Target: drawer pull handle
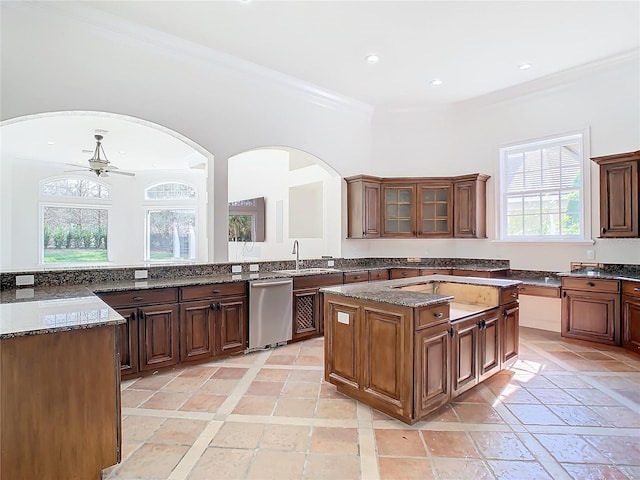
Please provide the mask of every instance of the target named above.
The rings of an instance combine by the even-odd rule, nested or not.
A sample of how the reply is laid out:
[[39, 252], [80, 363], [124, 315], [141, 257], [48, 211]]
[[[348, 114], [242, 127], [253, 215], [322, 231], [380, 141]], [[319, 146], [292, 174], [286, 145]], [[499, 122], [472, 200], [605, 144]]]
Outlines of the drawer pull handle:
[[591, 282], [587, 282], [587, 286], [592, 287], [596, 286], [595, 285], [595, 283]]
[[355, 276], [354, 279], [360, 279], [360, 276], [358, 275], [359, 276]]
[[438, 312], [433, 314], [433, 316], [436, 318], [440, 318], [444, 315], [443, 314], [442, 312]]
[[453, 327], [451, 327], [448, 332], [450, 337], [453, 337], [455, 332]]
[[212, 293], [216, 294], [221, 292], [220, 291], [219, 289], [215, 289], [211, 291], [213, 292]]
[[638, 292], [640, 292], [640, 288], [637, 288], [637, 287], [633, 289], [633, 291]]
[[510, 294], [511, 296], [511, 297], [515, 298], [517, 297], [517, 293], [515, 292], [514, 292]]
[[136, 302], [144, 300], [143, 299], [143, 297], [137, 296], [135, 297], [133, 297], [133, 301], [137, 301]]

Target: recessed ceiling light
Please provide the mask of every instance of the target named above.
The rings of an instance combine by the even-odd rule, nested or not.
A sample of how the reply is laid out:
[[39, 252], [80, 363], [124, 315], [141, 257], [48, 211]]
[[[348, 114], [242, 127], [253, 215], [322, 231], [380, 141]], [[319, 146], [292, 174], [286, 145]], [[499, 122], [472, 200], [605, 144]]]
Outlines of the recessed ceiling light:
[[153, 162], [152, 167], [157, 168], [160, 166], [156, 163], [154, 163]]
[[121, 154], [125, 154], [127, 152], [123, 150], [121, 150], [117, 153]]
[[521, 70], [526, 70], [532, 67], [533, 66], [529, 63], [521, 63], [518, 68]]
[[53, 145], [56, 143], [53, 141], [48, 141], [47, 144], [49, 145]]
[[368, 63], [373, 64], [377, 63], [379, 60], [379, 56], [375, 54], [371, 54], [367, 56], [366, 55], [365, 59]]
[[430, 81], [430, 85], [433, 87], [436, 87], [442, 85], [443, 81], [437, 78]]

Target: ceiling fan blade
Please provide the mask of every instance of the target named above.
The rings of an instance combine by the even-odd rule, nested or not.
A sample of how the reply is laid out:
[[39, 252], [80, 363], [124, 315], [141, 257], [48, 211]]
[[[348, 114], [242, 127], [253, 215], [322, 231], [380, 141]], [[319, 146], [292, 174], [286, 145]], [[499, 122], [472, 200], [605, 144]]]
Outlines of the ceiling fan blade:
[[65, 165], [74, 166], [74, 167], [78, 167], [86, 169], [90, 169], [89, 168], [88, 166], [74, 163], [65, 163]]
[[65, 173], [78, 172], [91, 171], [88, 169], [83, 169], [81, 170], [67, 170], [63, 172]]
[[135, 176], [135, 174], [130, 172], [120, 171], [112, 171], [112, 168], [114, 167], [109, 167], [109, 170], [105, 170], [107, 171], [114, 174], [130, 176]]

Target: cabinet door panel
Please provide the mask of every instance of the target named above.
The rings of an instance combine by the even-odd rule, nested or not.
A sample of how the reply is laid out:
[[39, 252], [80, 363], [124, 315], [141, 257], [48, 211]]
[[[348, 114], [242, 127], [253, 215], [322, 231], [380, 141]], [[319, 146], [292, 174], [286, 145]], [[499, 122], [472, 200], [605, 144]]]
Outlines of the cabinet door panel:
[[614, 345], [619, 345], [620, 341], [619, 308], [620, 296], [616, 294], [577, 291], [573, 290], [564, 290], [562, 294], [562, 336]]
[[513, 363], [517, 358], [519, 350], [519, 304], [511, 304], [503, 308], [502, 320], [502, 324], [500, 328], [502, 358], [501, 359], [502, 364], [501, 368], [505, 368], [509, 363]]
[[293, 290], [293, 329], [292, 340], [296, 341], [315, 336], [320, 333], [320, 328], [319, 321], [320, 317], [319, 298], [318, 288], [313, 288], [309, 289]]
[[139, 372], [138, 357], [138, 333], [137, 308], [123, 308], [116, 311], [128, 321], [124, 324], [118, 325], [120, 352], [121, 375], [133, 374]]
[[472, 387], [478, 383], [478, 337], [479, 327], [475, 320], [467, 322], [463, 322], [454, 326], [453, 349], [452, 356], [454, 363], [452, 394], [457, 395]]
[[500, 370], [501, 365], [500, 350], [500, 341], [501, 343], [500, 331], [501, 331], [498, 312], [497, 310], [490, 315], [483, 316], [482, 323], [479, 334], [480, 342], [479, 354], [480, 356], [480, 364], [479, 381], [482, 381]]
[[451, 184], [442, 184], [424, 185], [418, 185], [418, 199], [417, 208], [418, 228], [417, 235], [423, 237], [449, 237], [453, 235], [452, 223], [453, 201]]
[[405, 312], [382, 311], [365, 306], [362, 313], [363, 324], [361, 333], [362, 357], [362, 383], [361, 387], [367, 395], [383, 402], [394, 410], [399, 415], [408, 416], [412, 415], [412, 383], [413, 379], [412, 360], [413, 336], [411, 330], [411, 323]]
[[178, 305], [160, 305], [140, 308], [141, 317], [139, 320], [140, 370], [149, 370], [161, 367], [177, 364], [179, 360], [178, 349], [178, 320], [179, 310]]
[[601, 237], [637, 237], [639, 233], [638, 224], [638, 162], [633, 161], [602, 165], [600, 170], [601, 178]]
[[382, 190], [383, 213], [384, 215], [382, 236], [397, 237], [411, 237], [415, 236], [415, 213], [416, 209], [415, 200], [415, 195], [416, 189], [415, 185], [383, 185]]
[[182, 361], [186, 361], [205, 358], [213, 355], [214, 348], [213, 344], [214, 334], [214, 327], [213, 323], [214, 311], [210, 302], [194, 302], [181, 305], [180, 320], [181, 327], [180, 332], [180, 356]]
[[416, 379], [415, 396], [415, 418], [419, 418], [448, 401], [450, 396], [449, 366], [451, 357], [450, 344], [449, 325], [445, 323], [437, 326], [425, 329], [417, 333], [415, 337], [415, 375]]
[[247, 301], [246, 297], [223, 299], [219, 304], [219, 310], [216, 319], [216, 341], [218, 342], [216, 346], [216, 354], [228, 354], [242, 351], [245, 347], [246, 339], [247, 307]]
[[624, 295], [622, 302], [622, 347], [640, 354], [640, 298]]
[[357, 389], [359, 388], [358, 378], [359, 374], [358, 351], [357, 343], [358, 339], [358, 307], [338, 304], [328, 301], [325, 305], [327, 309], [327, 321], [330, 326], [327, 330], [327, 334], [325, 338], [325, 358], [328, 359], [325, 380], [331, 378], [334, 382]]

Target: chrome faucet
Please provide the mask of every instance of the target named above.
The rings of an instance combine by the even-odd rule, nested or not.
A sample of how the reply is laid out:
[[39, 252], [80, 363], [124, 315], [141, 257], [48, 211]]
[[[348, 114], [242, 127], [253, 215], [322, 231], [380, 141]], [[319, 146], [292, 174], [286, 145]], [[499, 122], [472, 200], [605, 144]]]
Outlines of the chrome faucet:
[[298, 240], [295, 240], [293, 244], [293, 248], [292, 253], [296, 255], [296, 261], [295, 268], [296, 272], [299, 271], [299, 262], [300, 264], [299, 255], [299, 244]]

